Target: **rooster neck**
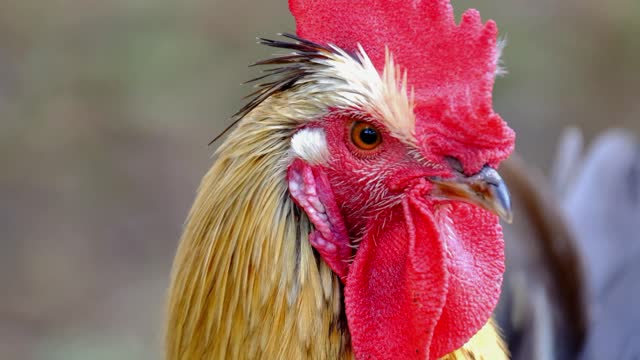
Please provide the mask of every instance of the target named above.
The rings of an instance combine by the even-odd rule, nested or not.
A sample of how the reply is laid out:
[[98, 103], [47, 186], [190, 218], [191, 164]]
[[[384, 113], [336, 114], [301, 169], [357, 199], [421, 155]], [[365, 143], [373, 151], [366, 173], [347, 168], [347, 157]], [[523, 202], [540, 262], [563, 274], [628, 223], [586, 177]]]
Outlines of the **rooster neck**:
[[327, 266], [316, 257], [308, 241], [311, 226], [305, 214], [299, 211], [289, 197], [285, 181], [290, 138], [297, 125], [289, 116], [273, 117], [281, 108], [276, 98], [267, 102], [244, 118], [217, 152], [218, 158], [203, 180], [185, 226], [174, 265], [169, 296], [169, 318], [166, 337], [167, 359], [216, 358], [323, 358], [332, 359], [350, 357], [340, 282]]

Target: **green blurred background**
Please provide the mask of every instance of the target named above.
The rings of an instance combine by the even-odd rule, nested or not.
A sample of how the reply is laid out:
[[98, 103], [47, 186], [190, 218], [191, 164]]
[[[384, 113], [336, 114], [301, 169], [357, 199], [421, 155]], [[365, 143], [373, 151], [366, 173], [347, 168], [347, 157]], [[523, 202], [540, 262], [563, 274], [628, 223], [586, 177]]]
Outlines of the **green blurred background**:
[[[0, 9], [0, 359], [159, 359], [164, 296], [172, 258], [182, 226], [200, 178], [209, 166], [214, 148], [206, 145], [223, 128], [250, 88], [239, 84], [257, 73], [245, 65], [273, 53], [255, 44], [255, 37], [296, 31], [285, 1], [211, 0], [3, 0]], [[518, 133], [518, 150], [533, 164], [547, 171], [561, 130], [568, 125], [580, 126], [590, 138], [605, 128], [618, 126], [640, 134], [640, 1], [634, 0], [453, 0], [456, 11], [475, 6], [485, 17], [495, 19], [508, 42], [503, 58], [510, 74], [496, 82], [495, 107]]]

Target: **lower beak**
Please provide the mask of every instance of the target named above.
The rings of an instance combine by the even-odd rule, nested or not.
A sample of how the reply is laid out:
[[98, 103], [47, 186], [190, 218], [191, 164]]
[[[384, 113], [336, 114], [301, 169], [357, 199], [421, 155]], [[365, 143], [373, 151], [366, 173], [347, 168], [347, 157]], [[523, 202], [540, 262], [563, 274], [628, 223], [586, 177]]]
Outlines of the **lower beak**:
[[440, 178], [436, 177], [428, 179], [435, 185], [432, 195], [438, 197], [450, 200], [455, 200], [464, 201], [479, 206], [488, 210], [497, 215], [508, 223], [512, 223], [512, 215], [510, 195], [508, 189], [503, 180], [496, 170], [486, 165], [476, 174], [469, 176], [456, 172], [454, 178]]

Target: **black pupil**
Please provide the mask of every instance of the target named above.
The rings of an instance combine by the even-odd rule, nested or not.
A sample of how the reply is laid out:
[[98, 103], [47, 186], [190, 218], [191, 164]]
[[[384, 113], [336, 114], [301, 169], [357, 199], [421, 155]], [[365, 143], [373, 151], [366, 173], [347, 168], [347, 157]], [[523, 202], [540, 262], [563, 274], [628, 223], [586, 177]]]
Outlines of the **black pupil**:
[[376, 130], [372, 128], [368, 127], [363, 129], [362, 129], [360, 133], [360, 138], [362, 142], [368, 145], [371, 145], [376, 143], [378, 138], [378, 134]]

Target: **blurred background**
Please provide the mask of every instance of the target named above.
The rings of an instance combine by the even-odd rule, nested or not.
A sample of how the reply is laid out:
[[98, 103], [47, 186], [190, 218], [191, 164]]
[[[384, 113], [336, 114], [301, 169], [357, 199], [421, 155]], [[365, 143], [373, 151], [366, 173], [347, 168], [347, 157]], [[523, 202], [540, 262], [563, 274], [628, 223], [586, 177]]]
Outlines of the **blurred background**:
[[[274, 37], [275, 33], [296, 31], [285, 0], [252, 1], [246, 0], [5, 0], [0, 3], [0, 359], [156, 359], [160, 357], [164, 295], [179, 233], [200, 179], [211, 164], [214, 147], [206, 145], [226, 124], [251, 88], [239, 85], [257, 73], [246, 65], [273, 52], [255, 44], [255, 36]], [[508, 42], [503, 58], [509, 74], [496, 82], [495, 107], [518, 133], [517, 149], [527, 161], [548, 172], [560, 131], [570, 124], [580, 127], [590, 139], [604, 128], [619, 127], [640, 135], [640, 2], [631, 0], [541, 0], [537, 1], [453, 0], [456, 11], [474, 6], [487, 18], [495, 19]]]

